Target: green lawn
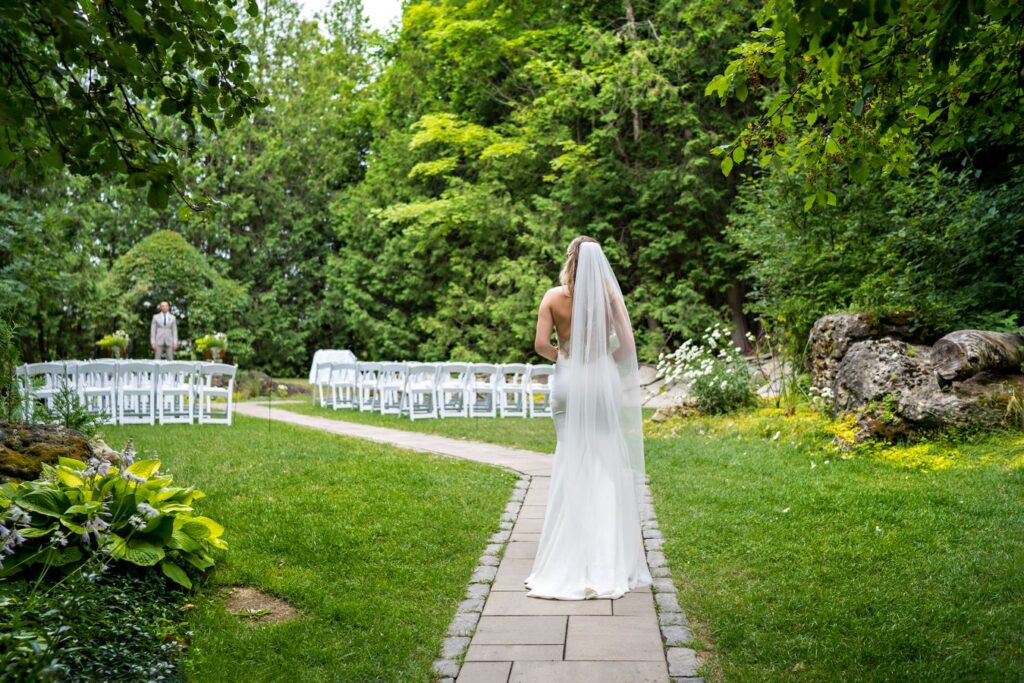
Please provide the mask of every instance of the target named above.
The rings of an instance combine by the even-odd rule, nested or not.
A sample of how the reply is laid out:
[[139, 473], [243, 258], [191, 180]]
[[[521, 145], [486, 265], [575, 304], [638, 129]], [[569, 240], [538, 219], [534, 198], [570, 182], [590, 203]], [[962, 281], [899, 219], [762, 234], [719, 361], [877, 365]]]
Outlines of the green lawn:
[[[196, 599], [190, 622], [194, 633], [186, 664], [186, 677], [198, 681], [428, 681], [430, 666], [487, 538], [495, 529], [516, 477], [480, 464], [420, 454], [282, 424], [237, 417], [235, 426], [104, 427], [103, 434], [112, 446], [120, 449], [130, 437], [142, 454], [158, 455], [178, 479], [207, 492], [198, 509], [225, 525], [229, 552]], [[303, 615], [293, 622], [272, 625], [243, 623], [225, 610], [219, 597], [220, 586], [253, 585], [291, 602]]]
[[736, 418], [682, 420], [656, 428], [665, 438], [647, 438], [648, 469], [661, 528], [670, 540], [664, 548], [680, 592], [680, 600], [712, 654], [708, 677], [728, 681], [1020, 681], [1024, 672], [1024, 434], [982, 436], [969, 445], [943, 442], [900, 447], [844, 458], [831, 449], [823, 421], [807, 414], [787, 419], [769, 410]]
[[[1024, 677], [1024, 448], [1024, 433], [979, 435], [967, 443], [936, 441], [845, 456], [832, 449], [830, 431], [843, 429], [805, 410], [790, 419], [769, 408], [732, 417], [678, 419], [647, 427], [647, 466], [661, 527], [670, 540], [665, 550], [684, 605], [709, 662], [705, 669], [708, 680], [749, 682], [802, 680], [913, 681], [1017, 681]], [[551, 451], [554, 432], [550, 420], [423, 420], [318, 409], [305, 404], [287, 407], [298, 412]]]
[[413, 420], [393, 415], [381, 415], [376, 412], [362, 412], [352, 409], [335, 409], [311, 405], [311, 398], [299, 403], [274, 403], [274, 408], [346, 421], [440, 435], [454, 438], [480, 441], [553, 454], [555, 446], [554, 424], [551, 418], [457, 418]]

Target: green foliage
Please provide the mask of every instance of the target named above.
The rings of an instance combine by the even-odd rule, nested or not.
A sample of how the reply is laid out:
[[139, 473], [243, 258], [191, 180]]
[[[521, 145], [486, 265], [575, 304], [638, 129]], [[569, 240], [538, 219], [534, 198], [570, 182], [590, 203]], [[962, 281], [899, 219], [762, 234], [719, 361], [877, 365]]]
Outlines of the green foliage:
[[148, 341], [150, 320], [160, 301], [167, 299], [179, 321], [179, 337], [185, 338], [192, 332], [207, 329], [230, 329], [233, 338], [241, 340], [233, 345], [236, 356], [244, 360], [250, 351], [247, 341], [249, 335], [238, 327], [248, 307], [249, 298], [244, 287], [220, 274], [200, 252], [176, 232], [159, 231], [144, 239], [115, 261], [109, 273], [101, 285], [104, 294], [101, 301], [109, 316], [131, 331], [133, 339]]
[[22, 394], [16, 372], [20, 357], [16, 343], [16, 330], [4, 317], [0, 315], [0, 419], [7, 422], [20, 420], [22, 416]]
[[[237, 35], [236, 0], [179, 3], [114, 1], [69, 3], [58, 0], [41, 0], [29, 3], [5, 3], [0, 10], [0, 77], [6, 88], [0, 106], [0, 166], [18, 160], [31, 170], [65, 168], [80, 175], [117, 174], [134, 187], [148, 186], [148, 204], [158, 208], [166, 206], [170, 189], [180, 189], [179, 159], [201, 138], [197, 123], [210, 130], [239, 121], [260, 104], [250, 76], [249, 50]], [[153, 120], [159, 115], [181, 124], [175, 129]], [[259, 14], [256, 0], [247, 0], [249, 14]]]
[[124, 563], [145, 567], [159, 566], [164, 576], [189, 589], [192, 584], [182, 565], [204, 571], [214, 566], [214, 553], [228, 547], [221, 538], [223, 527], [208, 517], [194, 515], [192, 503], [205, 495], [192, 487], [174, 487], [171, 475], [156, 475], [161, 465], [158, 459], [134, 460], [134, 450], [130, 444], [113, 463], [94, 457], [87, 463], [61, 457], [57, 466], [44, 465], [42, 479], [4, 485], [0, 498], [6, 532], [4, 547], [8, 552], [0, 566], [0, 578], [31, 570], [44, 572], [51, 567], [70, 567], [97, 555], [106, 556], [113, 564]]
[[799, 357], [815, 319], [836, 310], [913, 310], [915, 323], [923, 334], [940, 336], [953, 329], [972, 328], [1014, 331], [1024, 296], [1024, 281], [1019, 275], [1024, 267], [1024, 185], [1013, 182], [979, 187], [970, 174], [946, 172], [935, 168], [907, 179], [873, 179], [863, 185], [851, 185], [840, 191], [837, 206], [805, 214], [797, 180], [784, 175], [769, 175], [743, 185], [728, 230], [730, 238], [741, 250], [749, 278], [755, 283], [750, 306], [778, 332], [787, 351]]
[[739, 299], [729, 300], [739, 268], [721, 237], [731, 186], [707, 160], [708, 151], [738, 130], [737, 113], [712, 106], [694, 86], [726, 62], [722, 35], [738, 34], [750, 10], [749, 2], [531, 3], [517, 9], [459, 2], [418, 2], [405, 7], [402, 33], [392, 47], [394, 57], [375, 86], [382, 111], [382, 130], [373, 147], [364, 179], [332, 205], [340, 254], [329, 262], [326, 301], [339, 331], [359, 356], [521, 360], [532, 357], [532, 330], [540, 297], [555, 281], [566, 244], [579, 233], [601, 240], [619, 276], [639, 330], [642, 357], [653, 358], [668, 338], [693, 336], [732, 308], [742, 324]]
[[915, 160], [947, 153], [971, 166], [979, 153], [1019, 146], [1024, 105], [1024, 92], [1021, 88], [1019, 54], [1024, 45], [1024, 10], [1010, 2], [908, 1], [882, 0], [876, 3], [781, 0], [765, 4], [756, 16], [760, 28], [733, 50], [735, 59], [705, 87], [708, 94], [743, 100], [750, 96], [759, 101], [763, 115], [749, 123], [734, 140], [720, 148], [725, 173], [748, 152], [778, 170], [803, 171], [805, 208], [835, 206], [835, 190], [849, 177], [861, 183], [873, 176], [910, 175]]
[[[774, 326], [794, 353], [813, 316], [853, 306], [913, 308], [930, 327], [964, 324], [1006, 328], [1022, 300], [1013, 273], [1020, 241], [1012, 199], [1018, 195], [1020, 87], [1011, 77], [1023, 13], [998, 2], [976, 7], [956, 22], [958, 2], [879, 3], [866, 15], [863, 2], [755, 3], [750, 0], [578, 1], [562, 4], [530, 0], [515, 6], [443, 0], [406, 3], [401, 29], [384, 36], [368, 31], [358, 0], [337, 1], [318, 23], [303, 20], [293, 0], [267, 0], [258, 16], [233, 15], [238, 28], [224, 37], [248, 46], [248, 78], [272, 106], [250, 110], [246, 124], [195, 137], [183, 183], [216, 200], [200, 213], [173, 197], [164, 209], [147, 206], [148, 190], [125, 183], [91, 183], [62, 171], [28, 175], [21, 164], [0, 167], [0, 312], [16, 324], [24, 360], [89, 356], [100, 332], [119, 322], [144, 352], [148, 318], [161, 297], [178, 304], [182, 339], [217, 329], [228, 332], [236, 360], [278, 375], [299, 373], [317, 347], [350, 347], [361, 357], [515, 361], [530, 360], [537, 302], [555, 280], [567, 242], [582, 232], [602, 241], [627, 296], [643, 361], [728, 319], [739, 345], [757, 318]], [[171, 281], [162, 264], [126, 255], [150, 235], [167, 230], [179, 233], [208, 260], [198, 279]], [[205, 295], [211, 271], [245, 288]], [[191, 132], [154, 116], [156, 135]], [[752, 180], [736, 170], [764, 159]], [[199, 12], [232, 13], [222, 1]], [[100, 26], [97, 51], [112, 51]], [[754, 17], [764, 27], [746, 39]], [[182, 82], [203, 76], [187, 69]]]
[[65, 381], [57, 390], [49, 407], [39, 402], [33, 409], [33, 419], [41, 422], [60, 425], [66, 428], [79, 432], [87, 437], [92, 437], [97, 433], [99, 426], [105, 422], [109, 416], [89, 409], [83, 402], [75, 388]]
[[195, 344], [196, 348], [199, 352], [203, 352], [209, 349], [223, 349], [227, 348], [227, 336], [223, 333], [216, 333], [195, 339]]
[[0, 581], [0, 678], [13, 681], [166, 680], [175, 678], [175, 662], [184, 638], [185, 627], [180, 609], [182, 592], [168, 589], [162, 577], [141, 572], [122, 573], [90, 569], [72, 574], [56, 584], [37, 584], [22, 580]]
[[84, 183], [80, 180], [64, 184], [56, 173], [48, 177], [52, 180], [37, 188], [29, 179], [9, 176], [0, 170], [0, 273], [0, 314], [16, 327], [22, 358], [28, 362], [68, 357], [71, 349], [83, 349], [82, 356], [89, 357], [96, 337], [92, 325], [92, 308], [96, 295], [97, 267], [91, 250], [96, 241], [91, 220], [83, 220], [88, 208], [77, 206], [75, 199]]

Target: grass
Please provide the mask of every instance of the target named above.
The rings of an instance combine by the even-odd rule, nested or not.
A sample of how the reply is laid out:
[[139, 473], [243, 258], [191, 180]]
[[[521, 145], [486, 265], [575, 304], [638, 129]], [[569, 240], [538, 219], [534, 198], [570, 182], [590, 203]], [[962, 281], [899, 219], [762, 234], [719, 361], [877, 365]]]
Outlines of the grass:
[[788, 418], [771, 409], [735, 417], [677, 420], [659, 425], [647, 442], [648, 468], [661, 528], [669, 539], [665, 549], [683, 604], [712, 657], [705, 673], [710, 679], [730, 681], [847, 680], [870, 681], [1017, 681], [1024, 675], [1024, 533], [1024, 434], [1006, 433], [977, 437], [966, 443], [943, 439], [843, 455], [831, 448], [829, 425], [809, 412]]
[[394, 415], [381, 415], [376, 412], [362, 412], [352, 409], [340, 409], [336, 411], [332, 408], [312, 405], [310, 397], [306, 397], [301, 403], [274, 404], [273, 408], [345, 421], [417, 432], [435, 434], [460, 439], [466, 439], [514, 447], [546, 453], [554, 453], [555, 435], [552, 418], [456, 418], [412, 420]]
[[[1010, 432], [976, 435], [968, 439], [946, 438], [840, 454], [832, 444], [833, 435], [844, 436], [846, 427], [804, 409], [790, 417], [767, 407], [735, 416], [682, 418], [645, 426], [648, 471], [661, 527], [669, 539], [664, 550], [697, 639], [693, 644], [710, 658], [704, 668], [708, 681], [1020, 681], [1024, 672], [1024, 433]], [[551, 423], [546, 420], [423, 420], [319, 409], [306, 404], [287, 406], [299, 412], [550, 451], [554, 447]]]
[[[199, 510], [225, 525], [230, 550], [195, 600], [196, 608], [189, 613], [193, 637], [186, 663], [187, 677], [199, 681], [422, 681], [430, 678], [430, 667], [486, 539], [494, 531], [515, 479], [513, 474], [479, 464], [419, 454], [306, 429], [236, 416], [235, 426], [105, 427], [104, 436], [115, 449], [132, 439], [141, 453], [159, 456], [180, 481], [197, 486], [209, 495], [198, 504]], [[222, 587], [250, 584], [292, 603], [302, 615], [294, 621], [274, 624], [250, 624], [227, 612], [221, 600]]]

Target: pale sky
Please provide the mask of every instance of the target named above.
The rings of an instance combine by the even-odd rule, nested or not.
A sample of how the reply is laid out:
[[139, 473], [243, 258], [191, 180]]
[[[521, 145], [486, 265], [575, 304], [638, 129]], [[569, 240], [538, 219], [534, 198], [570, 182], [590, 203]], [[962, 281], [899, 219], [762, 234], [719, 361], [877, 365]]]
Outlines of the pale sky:
[[[362, 0], [366, 15], [371, 27], [382, 30], [387, 28], [391, 23], [398, 20], [401, 15], [401, 0]], [[332, 0], [298, 0], [299, 4], [303, 6], [302, 16], [309, 17], [316, 13], [321, 11], [330, 4]]]

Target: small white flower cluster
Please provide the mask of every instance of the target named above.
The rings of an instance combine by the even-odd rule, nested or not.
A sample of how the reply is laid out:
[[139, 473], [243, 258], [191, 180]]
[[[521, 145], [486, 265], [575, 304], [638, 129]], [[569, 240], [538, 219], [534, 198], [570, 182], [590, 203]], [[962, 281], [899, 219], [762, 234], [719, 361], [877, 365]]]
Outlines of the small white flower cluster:
[[[699, 378], [710, 375], [715, 371], [716, 359], [726, 360], [735, 350], [731, 347], [729, 334], [725, 328], [718, 324], [714, 326], [706, 328], [703, 339], [698, 343], [691, 339], [686, 341], [672, 353], [659, 355], [657, 370], [658, 377], [664, 378], [667, 384], [673, 383], [681, 379], [688, 384]], [[723, 389], [727, 386], [728, 380], [723, 380], [721, 385]]]
[[700, 342], [691, 339], [686, 341], [672, 353], [658, 355], [657, 376], [664, 379], [667, 386], [679, 382], [695, 395], [699, 407], [710, 412], [718, 412], [729, 409], [747, 400], [750, 394], [750, 374], [746, 364], [739, 352], [732, 344], [729, 332], [721, 324], [706, 328]]
[[811, 400], [812, 406], [816, 409], [820, 410], [832, 407], [834, 397], [834, 393], [831, 387], [827, 386], [820, 387], [816, 386], [811, 386], [808, 392]]

